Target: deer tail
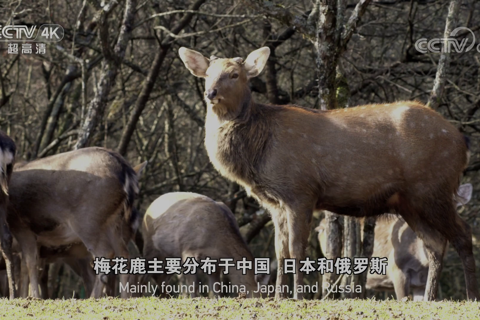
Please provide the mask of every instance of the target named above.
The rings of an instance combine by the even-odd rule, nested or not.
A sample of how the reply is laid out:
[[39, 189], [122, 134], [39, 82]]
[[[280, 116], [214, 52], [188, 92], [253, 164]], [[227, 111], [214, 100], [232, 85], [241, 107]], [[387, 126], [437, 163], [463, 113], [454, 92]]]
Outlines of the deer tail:
[[116, 174], [123, 187], [125, 194], [124, 206], [123, 211], [123, 218], [129, 225], [133, 230], [137, 230], [133, 227], [138, 226], [138, 221], [139, 217], [138, 213], [134, 208], [134, 199], [138, 196], [139, 192], [139, 186], [138, 177], [135, 171], [127, 162], [121, 155], [116, 152], [109, 150], [109, 154], [116, 159], [120, 166], [120, 167]]
[[129, 166], [124, 170], [125, 177], [124, 184], [124, 189], [126, 196], [124, 206], [124, 218], [129, 224], [132, 229], [135, 230], [137, 229], [139, 222], [139, 216], [138, 212], [134, 207], [134, 201], [136, 197], [137, 197], [139, 193], [139, 189], [138, 178], [134, 170]]

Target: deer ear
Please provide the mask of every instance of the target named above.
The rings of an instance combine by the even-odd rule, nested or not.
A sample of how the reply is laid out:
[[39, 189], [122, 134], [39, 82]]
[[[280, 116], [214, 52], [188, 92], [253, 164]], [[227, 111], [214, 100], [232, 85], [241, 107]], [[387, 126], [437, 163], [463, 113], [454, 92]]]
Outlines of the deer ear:
[[185, 48], [184, 46], [179, 49], [179, 54], [181, 59], [185, 65], [188, 70], [196, 77], [206, 77], [206, 71], [209, 66], [209, 60], [200, 53], [196, 51]]
[[249, 79], [258, 76], [264, 68], [270, 54], [270, 49], [267, 47], [263, 47], [254, 51], [249, 54], [245, 61], [245, 67], [247, 72], [247, 76]]
[[456, 197], [457, 199], [457, 206], [460, 205], [464, 205], [468, 203], [471, 199], [472, 194], [473, 190], [473, 186], [469, 183], [465, 184], [463, 184], [459, 186], [457, 193], [458, 197]]
[[136, 173], [137, 177], [139, 177], [139, 179], [142, 174], [145, 168], [148, 163], [148, 161], [146, 161], [138, 165], [133, 168]]

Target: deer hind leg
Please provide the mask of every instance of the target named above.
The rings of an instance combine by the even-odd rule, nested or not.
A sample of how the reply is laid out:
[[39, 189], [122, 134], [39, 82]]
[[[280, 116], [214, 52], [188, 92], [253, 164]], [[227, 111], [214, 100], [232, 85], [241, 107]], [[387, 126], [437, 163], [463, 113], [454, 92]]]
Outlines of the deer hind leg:
[[430, 223], [421, 218], [419, 218], [415, 223], [415, 227], [411, 227], [416, 233], [419, 238], [423, 240], [424, 246], [427, 253], [429, 264], [427, 279], [424, 298], [425, 301], [432, 301], [436, 299], [438, 289], [438, 285], [443, 264], [443, 259], [447, 242], [446, 238], [438, 231], [432, 227]]
[[[108, 283], [108, 275], [103, 272], [98, 272], [96, 277], [90, 297], [98, 299], [103, 295], [103, 291], [105, 287]], [[113, 250], [109, 247], [102, 245], [101, 247], [96, 249], [93, 253], [94, 259], [97, 258], [102, 259], [100, 258], [112, 259], [114, 255]]]
[[479, 300], [480, 298], [475, 272], [476, 268], [472, 248], [472, 235], [470, 226], [455, 213], [454, 219], [453, 223], [448, 225], [448, 232], [445, 232], [447, 238], [453, 246], [459, 255], [463, 264], [467, 293], [467, 299], [472, 300]]
[[[99, 233], [97, 229], [81, 229], [82, 223], [74, 224], [73, 223], [72, 228], [79, 238], [80, 238], [87, 249], [92, 255], [94, 260], [98, 258], [99, 260], [103, 258], [108, 259], [112, 259], [114, 256], [114, 251], [110, 243], [108, 235], [105, 233]], [[100, 271], [96, 274], [94, 285], [89, 297], [98, 299], [103, 295], [103, 291], [108, 281], [107, 273]]]
[[[128, 249], [128, 242], [130, 239], [130, 237], [123, 237], [121, 233], [118, 232], [118, 229], [112, 226], [110, 230], [110, 243], [114, 250], [115, 256], [120, 257], [127, 259], [127, 265], [126, 270], [129, 271], [130, 265], [129, 257], [130, 257]], [[129, 283], [129, 277], [130, 277], [128, 273], [121, 273], [119, 277], [120, 279], [120, 284], [124, 289]], [[121, 298], [125, 299], [131, 297], [131, 294], [125, 290], [121, 290]], [[119, 222], [123, 224], [123, 221]]]
[[440, 279], [441, 272], [443, 265], [443, 259], [446, 247], [447, 242], [446, 238], [437, 231], [432, 228], [426, 227], [427, 231], [423, 231], [423, 236], [420, 238], [423, 240], [427, 254], [429, 262], [429, 267], [428, 271], [427, 280], [424, 297], [425, 301], [431, 301], [435, 300], [438, 292], [438, 286]]
[[[122, 257], [127, 259], [127, 265], [126, 270], [130, 271], [130, 259], [129, 261], [130, 256], [128, 252], [127, 242], [126, 241], [122, 241], [122, 239], [118, 239], [116, 243], [115, 244], [115, 240], [112, 241], [114, 241], [115, 255], [119, 257]], [[128, 283], [130, 276], [128, 273], [121, 273], [120, 276], [120, 284], [125, 288], [130, 283]], [[131, 297], [130, 293], [124, 290], [123, 289], [120, 295], [123, 299], [125, 299]]]
[[442, 204], [439, 197], [435, 197], [434, 200], [425, 205], [425, 200], [411, 200], [410, 204], [421, 204], [423, 207], [412, 205], [403, 207], [400, 212], [408, 224], [414, 231], [419, 238], [423, 240], [424, 247], [428, 258], [429, 266], [424, 298], [425, 301], [433, 301], [436, 297], [438, 289], [438, 285], [443, 264], [443, 257], [445, 252], [447, 241], [444, 231], [448, 224], [448, 220], [452, 212], [446, 214], [445, 208], [451, 207], [453, 211], [453, 202], [448, 205]]
[[[430, 213], [430, 222], [428, 225], [431, 230], [434, 227], [437, 231], [437, 235], [433, 232], [429, 232], [430, 238], [430, 244], [424, 242], [427, 249], [443, 245], [443, 250], [445, 250], [446, 240], [450, 241], [453, 246], [459, 255], [463, 265], [467, 291], [467, 298], [471, 300], [480, 299], [477, 282], [475, 275], [475, 262], [473, 254], [472, 236], [470, 226], [457, 215], [452, 198], [442, 197], [436, 197], [435, 205], [430, 207], [432, 211], [426, 214]], [[432, 291], [434, 288], [436, 294], [436, 287], [429, 286], [430, 275], [432, 262], [429, 256], [429, 270], [425, 295], [426, 300], [432, 296]], [[442, 239], [441, 243], [438, 239]]]
[[283, 290], [288, 283], [288, 278], [286, 274], [284, 274], [284, 259], [290, 258], [289, 253], [289, 235], [287, 222], [287, 218], [281, 210], [277, 209], [276, 211], [271, 210], [272, 218], [274, 224], [275, 230], [275, 248], [278, 267], [277, 271], [276, 288], [278, 288], [275, 293], [275, 298], [278, 299], [287, 298], [288, 290]]

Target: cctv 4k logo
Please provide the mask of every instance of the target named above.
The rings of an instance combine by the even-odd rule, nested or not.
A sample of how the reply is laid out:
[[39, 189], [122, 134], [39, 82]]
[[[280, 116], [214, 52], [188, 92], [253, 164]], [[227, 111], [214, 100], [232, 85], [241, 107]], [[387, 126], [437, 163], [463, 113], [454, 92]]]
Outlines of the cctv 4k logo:
[[62, 40], [64, 36], [64, 31], [63, 27], [57, 24], [44, 24], [37, 28], [37, 25], [12, 25], [0, 26], [0, 42], [21, 42], [25, 41], [42, 42], [57, 42]]

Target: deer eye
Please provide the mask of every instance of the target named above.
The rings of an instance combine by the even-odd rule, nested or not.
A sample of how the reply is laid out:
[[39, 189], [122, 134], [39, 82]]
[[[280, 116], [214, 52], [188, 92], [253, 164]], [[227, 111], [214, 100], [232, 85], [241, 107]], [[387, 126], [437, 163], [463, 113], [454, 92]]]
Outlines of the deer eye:
[[232, 73], [231, 76], [232, 79], [235, 79], [239, 77], [238, 73]]

